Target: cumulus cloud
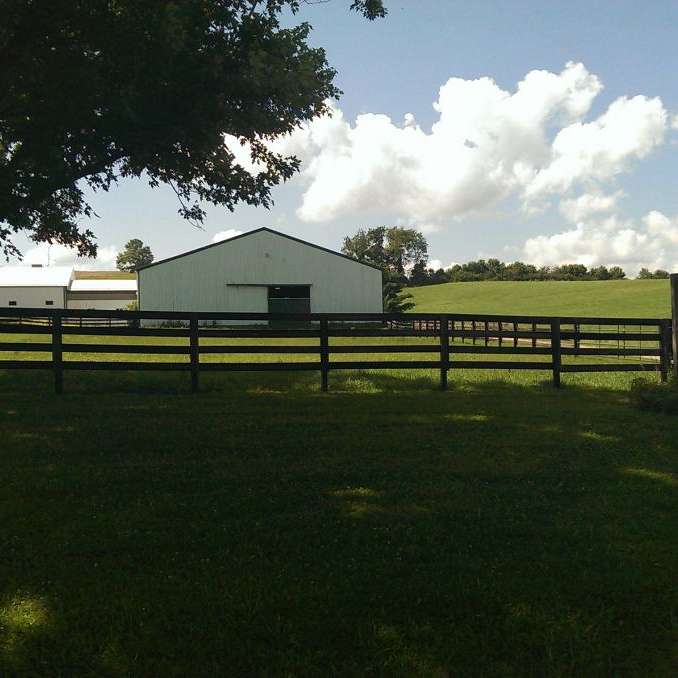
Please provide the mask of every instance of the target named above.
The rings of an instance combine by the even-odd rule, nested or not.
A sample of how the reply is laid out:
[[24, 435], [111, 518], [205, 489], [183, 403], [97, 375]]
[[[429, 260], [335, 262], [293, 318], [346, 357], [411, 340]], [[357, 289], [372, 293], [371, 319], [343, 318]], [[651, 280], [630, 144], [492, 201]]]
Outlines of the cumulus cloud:
[[77, 250], [58, 244], [41, 243], [24, 252], [23, 264], [33, 264], [67, 266], [73, 266], [82, 270], [105, 270], [114, 269], [119, 249], [117, 245], [99, 246], [96, 259], [78, 257]]
[[[678, 117], [668, 113], [659, 97], [619, 96], [600, 114], [592, 118], [591, 107], [603, 88], [601, 80], [581, 63], [568, 62], [560, 72], [533, 69], [510, 92], [488, 77], [473, 79], [451, 78], [440, 87], [433, 107], [438, 117], [428, 131], [408, 112], [400, 123], [381, 113], [365, 113], [350, 121], [334, 103], [331, 112], [272, 144], [272, 150], [301, 158], [302, 199], [296, 215], [306, 222], [323, 222], [353, 214], [366, 218], [385, 215], [429, 233], [439, 231], [468, 214], [489, 214], [500, 201], [510, 198], [518, 201], [524, 215], [540, 212], [555, 199], [568, 225], [558, 233], [539, 235], [524, 242], [523, 255], [535, 263], [625, 264], [630, 270], [637, 265], [675, 266], [678, 256], [677, 220], [654, 211], [635, 224], [618, 216], [622, 192], [614, 189], [615, 179], [662, 144], [669, 130], [678, 128]], [[245, 167], [254, 172], [246, 147], [231, 146]]]
[[577, 218], [575, 227], [552, 235], [541, 235], [529, 239], [524, 243], [523, 250], [525, 259], [538, 265], [555, 265], [565, 263], [580, 263], [588, 266], [603, 265], [621, 265], [631, 276], [641, 268], [678, 270], [678, 216], [671, 218], [658, 211], [651, 211], [637, 223], [622, 219], [618, 215], [601, 210], [594, 215], [589, 214], [585, 219]]
[[620, 190], [612, 194], [594, 193], [585, 193], [575, 198], [569, 199], [565, 199], [560, 202], [560, 212], [565, 218], [574, 223], [582, 222], [591, 217], [610, 212], [616, 208], [619, 200], [624, 195]]
[[350, 122], [335, 105], [330, 116], [321, 117], [272, 145], [277, 152], [297, 155], [302, 161], [303, 197], [297, 216], [308, 222], [326, 221], [352, 213], [388, 213], [428, 231], [439, 229], [451, 220], [473, 212], [485, 211], [507, 196], [517, 196], [529, 211], [553, 193], [563, 194], [581, 186], [601, 185], [629, 168], [632, 161], [646, 156], [661, 143], [672, 122], [660, 99], [641, 96], [617, 98], [602, 115], [590, 121], [584, 120], [604, 85], [580, 63], [568, 63], [559, 74], [543, 70], [530, 71], [511, 93], [501, 88], [489, 77], [474, 79], [451, 78], [440, 88], [433, 106], [439, 117], [427, 133], [409, 112], [400, 124], [383, 114], [367, 113]]
[[236, 229], [228, 229], [223, 231], [218, 232], [213, 236], [212, 241], [214, 243], [229, 239], [237, 236], [244, 232]]
[[528, 199], [549, 193], [568, 191], [577, 181], [605, 181], [624, 171], [632, 159], [644, 157], [662, 143], [668, 124], [668, 115], [660, 99], [636, 96], [632, 98], [622, 97], [613, 102], [605, 113], [590, 123], [576, 122], [562, 129], [556, 136], [552, 144], [550, 161], [539, 170], [525, 188], [525, 194]]

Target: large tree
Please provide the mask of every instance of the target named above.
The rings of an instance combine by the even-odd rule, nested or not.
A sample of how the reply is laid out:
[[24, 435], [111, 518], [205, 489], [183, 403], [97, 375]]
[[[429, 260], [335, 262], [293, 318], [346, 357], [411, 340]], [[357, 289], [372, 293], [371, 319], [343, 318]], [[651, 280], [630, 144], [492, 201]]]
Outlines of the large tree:
[[[271, 187], [290, 177], [299, 168], [299, 160], [270, 152], [266, 142], [327, 111], [327, 100], [341, 94], [333, 83], [335, 72], [328, 64], [323, 49], [308, 46], [310, 26], [305, 22], [285, 29], [278, 21], [283, 10], [299, 11], [300, 0], [0, 0], [0, 246], [6, 255], [18, 252], [10, 236], [23, 231], [36, 241], [56, 242], [76, 247], [81, 255], [92, 256], [97, 252], [93, 231], [81, 226], [82, 219], [94, 215], [82, 189], [107, 190], [121, 177], [146, 177], [151, 186], [167, 183], [176, 192], [183, 217], [200, 223], [204, 215], [203, 202], [232, 208], [238, 201], [269, 207]], [[232, 144], [245, 143], [262, 171], [253, 177], [235, 161]], [[370, 19], [385, 15], [382, 0], [355, 0], [350, 6]], [[225, 134], [236, 141], [225, 143]]]
[[139, 267], [147, 265], [153, 262], [154, 256], [149, 246], [145, 245], [141, 240], [136, 238], [128, 241], [125, 246], [124, 250], [118, 254], [116, 261], [116, 265], [119, 270], [130, 272], [136, 271]]
[[359, 260], [364, 261], [378, 267], [394, 276], [404, 278], [407, 270], [419, 263], [426, 262], [428, 256], [426, 239], [418, 230], [399, 227], [388, 227], [382, 226], [368, 229], [359, 229], [354, 236], [345, 238], [343, 243], [342, 252]]
[[425, 265], [428, 256], [427, 252], [428, 246], [426, 240], [422, 234], [414, 229], [381, 226], [367, 229], [359, 229], [355, 235], [345, 237], [342, 252], [359, 260], [382, 269], [382, 279], [383, 309], [387, 312], [404, 312], [414, 307], [411, 294], [403, 292], [403, 286], [408, 282], [406, 272], [411, 268], [416, 271]]

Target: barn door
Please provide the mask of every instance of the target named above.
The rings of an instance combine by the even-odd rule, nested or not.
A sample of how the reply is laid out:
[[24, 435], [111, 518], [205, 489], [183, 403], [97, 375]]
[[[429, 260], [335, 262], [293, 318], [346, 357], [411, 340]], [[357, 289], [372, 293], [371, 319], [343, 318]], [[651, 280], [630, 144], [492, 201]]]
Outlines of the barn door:
[[291, 285], [287, 286], [268, 286], [268, 309], [269, 313], [282, 313], [286, 314], [297, 313], [310, 313], [310, 285]]

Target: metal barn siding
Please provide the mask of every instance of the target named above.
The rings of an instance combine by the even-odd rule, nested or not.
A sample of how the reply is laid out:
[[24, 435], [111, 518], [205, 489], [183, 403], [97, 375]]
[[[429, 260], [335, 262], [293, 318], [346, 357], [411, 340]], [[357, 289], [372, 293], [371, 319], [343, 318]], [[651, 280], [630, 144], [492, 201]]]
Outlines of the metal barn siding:
[[310, 285], [311, 312], [382, 312], [382, 274], [379, 270], [332, 252], [267, 229], [260, 229], [210, 246], [153, 264], [139, 271], [139, 302], [141, 310], [165, 311], [268, 312], [268, 286], [287, 285]]

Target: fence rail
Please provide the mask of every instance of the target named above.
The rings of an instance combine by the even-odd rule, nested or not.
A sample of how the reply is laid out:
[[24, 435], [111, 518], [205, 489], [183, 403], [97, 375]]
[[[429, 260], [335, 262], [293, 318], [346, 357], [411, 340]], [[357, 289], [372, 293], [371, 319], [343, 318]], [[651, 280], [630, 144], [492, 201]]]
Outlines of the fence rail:
[[[438, 369], [441, 388], [446, 388], [450, 369], [539, 370], [550, 372], [555, 386], [560, 386], [561, 374], [578, 372], [645, 371], [657, 372], [664, 381], [675, 364], [671, 319], [524, 316], [475, 314], [302, 314], [212, 313], [25, 309], [15, 308], [0, 310], [0, 369], [52, 369], [57, 393], [63, 390], [63, 371], [75, 370], [162, 370], [190, 372], [192, 389], [198, 391], [201, 371], [320, 371], [322, 391], [329, 388], [329, 374], [336, 370], [387, 369]], [[155, 361], [82, 359], [82, 354], [172, 356], [180, 360]], [[260, 356], [277, 355], [278, 362], [201, 360], [201, 356]], [[182, 343], [135, 344], [131, 338], [173, 339]], [[50, 354], [49, 359], [19, 359], [6, 353]], [[595, 362], [603, 357], [616, 358], [617, 362]], [[400, 359], [400, 353], [418, 356], [409, 360]], [[285, 360], [285, 356], [307, 356], [301, 360]], [[12, 340], [12, 335], [28, 335], [28, 339]], [[215, 343], [229, 338], [239, 343]], [[39, 341], [41, 335], [49, 335], [49, 341]], [[370, 359], [351, 359], [362, 354]], [[278, 340], [267, 344], [260, 340]]]

